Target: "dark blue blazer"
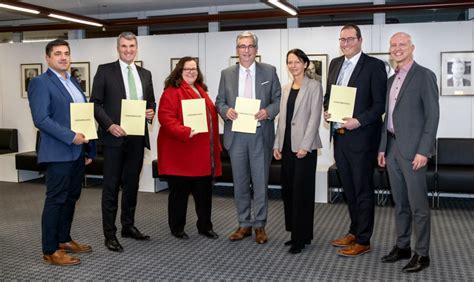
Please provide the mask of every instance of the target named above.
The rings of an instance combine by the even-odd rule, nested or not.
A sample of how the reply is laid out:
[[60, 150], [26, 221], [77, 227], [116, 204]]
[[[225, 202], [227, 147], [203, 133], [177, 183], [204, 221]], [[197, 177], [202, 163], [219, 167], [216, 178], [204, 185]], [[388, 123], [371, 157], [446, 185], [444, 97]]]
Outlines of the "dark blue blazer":
[[[83, 145], [76, 145], [72, 142], [75, 136], [75, 132], [70, 129], [70, 105], [73, 101], [69, 93], [54, 72], [49, 69], [46, 72], [36, 77], [29, 83], [28, 92], [28, 98], [34, 124], [40, 131], [41, 137], [38, 152], [38, 163], [73, 161], [79, 158], [83, 149]], [[84, 146], [86, 156], [91, 158], [95, 157], [96, 151], [95, 142], [91, 142]], [[87, 100], [81, 89], [79, 84], [76, 80], [72, 79], [73, 83], [83, 95], [85, 102]]]

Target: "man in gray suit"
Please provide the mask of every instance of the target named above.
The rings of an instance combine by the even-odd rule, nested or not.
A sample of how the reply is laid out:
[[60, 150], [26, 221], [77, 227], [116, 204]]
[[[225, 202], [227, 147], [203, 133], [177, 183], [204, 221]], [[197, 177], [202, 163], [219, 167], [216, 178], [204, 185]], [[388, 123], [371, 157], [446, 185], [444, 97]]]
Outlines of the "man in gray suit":
[[[405, 272], [417, 272], [429, 266], [430, 222], [430, 209], [427, 197], [427, 190], [426, 175], [428, 158], [434, 153], [436, 135], [439, 119], [438, 89], [435, 74], [428, 69], [417, 64], [413, 59], [414, 46], [409, 35], [400, 31], [392, 36], [390, 42], [390, 52], [397, 65], [396, 74], [389, 79], [387, 90], [386, 116], [382, 133], [378, 157], [378, 162], [381, 167], [387, 166], [393, 196], [395, 203], [395, 215], [397, 238], [396, 244], [390, 253], [382, 258], [382, 262], [389, 263], [411, 258], [410, 262], [401, 270]], [[412, 228], [412, 220], [416, 236], [415, 253], [411, 256], [410, 240]]]
[[[274, 120], [279, 111], [281, 88], [275, 67], [267, 64], [255, 62], [255, 58], [258, 50], [258, 37], [251, 32], [245, 31], [238, 35], [236, 41], [236, 51], [239, 57], [239, 64], [230, 67], [222, 71], [216, 103], [217, 110], [224, 121], [224, 147], [228, 150], [231, 160], [234, 185], [234, 191], [239, 223], [239, 228], [230, 235], [229, 239], [234, 242], [252, 235], [252, 226], [255, 230], [256, 242], [260, 244], [266, 243], [268, 239], [264, 228], [267, 220], [268, 200], [267, 196], [269, 169], [272, 156], [272, 149], [275, 137]], [[260, 101], [260, 110], [254, 115], [258, 122], [255, 134], [235, 132], [231, 130], [233, 121], [237, 119], [238, 115], [234, 108], [237, 96], [262, 100]], [[254, 211], [252, 216], [252, 193], [253, 195]]]

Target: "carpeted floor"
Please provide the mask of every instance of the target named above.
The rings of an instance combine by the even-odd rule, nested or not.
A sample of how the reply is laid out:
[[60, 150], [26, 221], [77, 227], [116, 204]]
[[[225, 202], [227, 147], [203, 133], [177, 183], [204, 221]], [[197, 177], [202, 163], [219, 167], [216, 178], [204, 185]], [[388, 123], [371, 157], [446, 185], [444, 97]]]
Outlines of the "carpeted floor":
[[45, 187], [43, 182], [37, 181], [20, 184], [0, 182], [0, 281], [21, 280], [136, 280], [280, 280], [284, 281], [307, 280], [358, 280], [362, 281], [385, 280], [401, 280], [474, 281], [474, 254], [472, 247], [474, 228], [474, 199], [442, 199], [442, 209], [432, 211], [432, 229], [431, 266], [421, 273], [405, 274], [399, 270], [409, 261], [403, 261], [392, 264], [382, 264], [379, 259], [389, 251], [394, 243], [393, 207], [376, 207], [375, 231], [372, 240], [372, 252], [357, 258], [338, 257], [335, 253], [336, 249], [329, 244], [330, 240], [346, 233], [348, 224], [348, 214], [344, 203], [315, 205], [315, 241], [300, 254], [291, 255], [283, 244], [290, 236], [284, 231], [283, 208], [278, 191], [271, 192], [267, 230], [270, 242], [259, 246], [252, 237], [239, 242], [231, 242], [226, 238], [237, 226], [231, 187], [217, 188], [213, 200], [213, 217], [214, 229], [221, 237], [217, 240], [211, 240], [199, 235], [195, 227], [196, 220], [192, 198], [189, 205], [186, 232], [191, 236], [188, 241], [179, 240], [171, 236], [167, 222], [167, 192], [154, 193], [139, 193], [136, 225], [143, 232], [151, 236], [152, 241], [142, 242], [118, 237], [125, 249], [124, 253], [119, 254], [108, 251], [103, 244], [100, 203], [101, 193], [100, 186], [84, 189], [76, 210], [75, 220], [73, 224], [73, 238], [80, 242], [91, 244], [94, 248], [94, 253], [77, 255], [83, 260], [79, 266], [61, 267], [45, 265], [42, 261], [41, 248], [40, 220], [44, 198]]

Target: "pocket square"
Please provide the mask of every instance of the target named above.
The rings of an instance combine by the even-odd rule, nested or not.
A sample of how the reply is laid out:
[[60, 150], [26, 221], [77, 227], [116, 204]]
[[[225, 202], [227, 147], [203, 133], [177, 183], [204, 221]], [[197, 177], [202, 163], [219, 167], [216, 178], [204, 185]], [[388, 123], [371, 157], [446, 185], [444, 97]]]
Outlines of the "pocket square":
[[269, 83], [269, 81], [265, 81], [261, 83], [261, 85], [265, 85], [265, 84]]

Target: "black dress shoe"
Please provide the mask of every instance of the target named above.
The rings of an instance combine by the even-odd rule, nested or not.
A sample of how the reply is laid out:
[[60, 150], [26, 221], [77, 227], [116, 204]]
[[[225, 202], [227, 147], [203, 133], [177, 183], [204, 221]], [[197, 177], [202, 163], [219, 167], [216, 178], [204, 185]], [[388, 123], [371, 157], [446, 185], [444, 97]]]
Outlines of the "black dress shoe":
[[402, 259], [410, 259], [411, 257], [411, 248], [403, 249], [399, 248], [395, 245], [388, 255], [382, 257], [381, 260], [384, 263], [392, 263]]
[[171, 232], [173, 236], [179, 239], [189, 239], [189, 236], [183, 231], [179, 231], [177, 232]]
[[218, 239], [218, 237], [219, 237], [217, 233], [215, 233], [211, 228], [210, 230], [204, 231], [198, 231], [199, 234], [208, 237], [206, 238], [214, 239]]
[[422, 270], [430, 265], [430, 260], [428, 256], [419, 256], [419, 255], [415, 253], [410, 261], [406, 266], [402, 268], [402, 271], [408, 273], [414, 272], [418, 272]]
[[[294, 244], [296, 242], [293, 240], [288, 240], [290, 241], [286, 241], [284, 244], [285, 246], [289, 246]], [[306, 239], [308, 240], [304, 240], [304, 244], [306, 245], [310, 245], [311, 243], [311, 239]]]
[[302, 252], [301, 251], [305, 248], [305, 246], [304, 242], [296, 242], [292, 244], [289, 250], [289, 253], [293, 254], [297, 254]]
[[144, 234], [139, 231], [136, 227], [132, 226], [131, 228], [122, 229], [121, 234], [122, 237], [127, 238], [132, 238], [138, 240], [150, 240], [150, 236]]
[[108, 249], [115, 252], [123, 252], [123, 248], [116, 238], [111, 238], [113, 239], [105, 239], [105, 245], [107, 248]]

